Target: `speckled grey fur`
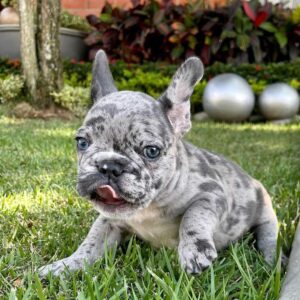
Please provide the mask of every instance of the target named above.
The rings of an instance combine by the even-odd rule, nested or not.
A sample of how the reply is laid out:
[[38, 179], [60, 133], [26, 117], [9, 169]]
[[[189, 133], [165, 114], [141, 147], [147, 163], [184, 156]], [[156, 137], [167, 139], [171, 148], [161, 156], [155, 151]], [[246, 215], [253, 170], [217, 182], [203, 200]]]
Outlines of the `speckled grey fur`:
[[[72, 270], [83, 268], [85, 263], [91, 264], [104, 253], [105, 245], [109, 247], [120, 242], [124, 233], [132, 233], [158, 247], [162, 246], [177, 247], [181, 265], [189, 273], [197, 274], [210, 265], [217, 256], [217, 250], [222, 249], [251, 229], [256, 230], [259, 248], [263, 253], [267, 262], [271, 263], [275, 258], [277, 234], [277, 218], [272, 208], [271, 199], [261, 183], [252, 178], [234, 163], [220, 156], [203, 149], [199, 149], [181, 139], [190, 128], [190, 98], [195, 84], [200, 80], [203, 74], [203, 67], [201, 61], [195, 57], [186, 60], [176, 73], [165, 93], [156, 101], [149, 96], [140, 92], [124, 91], [118, 92], [113, 82], [105, 53], [99, 50], [94, 62], [93, 73], [92, 97], [94, 104], [86, 116], [82, 126], [76, 136], [86, 138], [90, 144], [87, 150], [78, 152], [78, 193], [91, 200], [100, 215], [93, 225], [85, 240], [71, 256], [39, 269], [41, 276], [45, 276], [49, 271], [58, 276], [65, 268]], [[99, 185], [111, 185], [126, 202], [125, 206], [113, 207], [91, 199], [92, 194]], [[100, 174], [98, 168], [104, 162], [112, 162], [122, 166], [122, 175], [117, 177]], [[150, 160], [144, 156], [143, 149], [150, 145], [158, 146], [162, 151], [158, 159]]]

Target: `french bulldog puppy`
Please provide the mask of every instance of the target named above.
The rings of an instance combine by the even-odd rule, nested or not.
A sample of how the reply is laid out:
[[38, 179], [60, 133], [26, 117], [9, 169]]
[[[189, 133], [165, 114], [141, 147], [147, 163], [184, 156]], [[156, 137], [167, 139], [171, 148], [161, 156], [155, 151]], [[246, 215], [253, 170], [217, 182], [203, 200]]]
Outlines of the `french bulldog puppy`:
[[77, 188], [80, 195], [89, 199], [100, 214], [92, 226], [86, 238], [76, 251], [68, 257], [41, 268], [40, 275], [45, 276], [50, 272], [57, 276], [66, 269], [71, 271], [83, 268], [85, 264], [91, 264], [104, 254], [105, 249], [120, 243], [124, 234], [134, 234], [156, 246], [177, 247], [182, 268], [192, 274], [199, 274], [217, 258], [217, 250], [222, 249], [251, 229], [256, 233], [258, 246], [268, 263], [272, 263], [275, 257], [278, 228], [277, 219], [272, 207], [271, 199], [262, 184], [245, 173], [239, 166], [217, 154], [196, 147], [182, 140], [183, 135], [191, 128], [189, 99], [197, 82], [202, 78], [204, 70], [201, 61], [196, 57], [189, 58], [178, 69], [169, 86], [157, 101], [142, 92], [118, 91], [114, 84], [105, 52], [99, 50], [94, 61], [91, 94], [93, 104], [76, 135], [78, 154], [78, 181]]

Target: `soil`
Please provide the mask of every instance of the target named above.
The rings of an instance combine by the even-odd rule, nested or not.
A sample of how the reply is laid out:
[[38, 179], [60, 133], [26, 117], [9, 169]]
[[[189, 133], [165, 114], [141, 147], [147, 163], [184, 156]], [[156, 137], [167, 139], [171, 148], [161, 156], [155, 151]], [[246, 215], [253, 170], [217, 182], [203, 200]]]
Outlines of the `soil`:
[[17, 118], [41, 119], [48, 120], [48, 119], [57, 118], [67, 120], [71, 120], [75, 118], [75, 116], [69, 111], [65, 109], [57, 107], [55, 107], [47, 109], [40, 110], [36, 108], [35, 108], [28, 103], [26, 102], [21, 102], [14, 107], [11, 112], [11, 115]]

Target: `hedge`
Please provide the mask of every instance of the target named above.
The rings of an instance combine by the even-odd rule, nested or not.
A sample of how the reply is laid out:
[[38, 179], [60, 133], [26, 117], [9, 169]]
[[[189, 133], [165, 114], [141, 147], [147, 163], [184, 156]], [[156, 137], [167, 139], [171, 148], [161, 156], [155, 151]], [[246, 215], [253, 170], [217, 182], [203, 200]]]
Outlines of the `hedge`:
[[[217, 75], [223, 73], [235, 73], [243, 77], [248, 80], [265, 81], [267, 84], [281, 81], [282, 82], [289, 82], [293, 79], [300, 80], [300, 58], [292, 62], [285, 62], [265, 64], [243, 64], [237, 65], [220, 63], [216, 63], [205, 68], [204, 80], [208, 80]], [[111, 68], [115, 81], [121, 81], [124, 77], [129, 78], [137, 75], [141, 76], [148, 73], [158, 73], [160, 78], [163, 77], [172, 77], [179, 65], [172, 65], [164, 63], [145, 63], [141, 65], [133, 64], [129, 64], [119, 61], [111, 65]], [[89, 86], [91, 77], [91, 70], [92, 68], [91, 63], [84, 63], [80, 62], [78, 63], [70, 61], [64, 61], [64, 68], [65, 78], [72, 81], [72, 75], [74, 80], [73, 84], [83, 86]]]
[[[253, 89], [256, 95], [260, 94], [267, 84], [278, 82], [284, 82], [289, 84], [300, 91], [300, 59], [293, 62], [264, 64], [248, 64], [234, 65], [230, 64], [216, 63], [211, 66], [205, 68], [205, 73], [203, 79], [196, 87], [192, 97], [192, 112], [200, 111], [202, 108], [201, 102], [203, 91], [208, 81], [215, 76], [222, 73], [235, 73], [245, 78], [249, 83]], [[156, 98], [163, 92], [169, 83], [178, 66], [164, 63], [145, 63], [141, 65], [133, 64], [129, 64], [119, 61], [111, 65], [111, 70], [117, 86], [120, 90], [135, 90], [142, 91]], [[64, 75], [65, 83], [74, 87], [78, 86], [89, 87], [91, 80], [91, 63], [76, 63], [68, 61], [64, 63]]]
[[[300, 59], [288, 63], [256, 64], [231, 65], [229, 64], [217, 63], [206, 68], [204, 77], [200, 83], [196, 86], [195, 91], [192, 97], [192, 112], [196, 112], [201, 110], [201, 100], [203, 92], [208, 80], [217, 75], [223, 73], [235, 73], [240, 75], [246, 79], [252, 87], [256, 95], [260, 94], [267, 84], [278, 82], [285, 82], [291, 85], [300, 91]], [[146, 63], [142, 65], [130, 64], [119, 61], [111, 65], [111, 69], [118, 89], [123, 90], [135, 90], [144, 92], [156, 98], [165, 90], [178, 66], [161, 63]], [[63, 91], [55, 94], [57, 102], [68, 108], [80, 116], [80, 105], [83, 111], [87, 106], [89, 94], [89, 89], [91, 81], [91, 71], [92, 67], [91, 63], [87, 63], [70, 61], [64, 61], [64, 79], [65, 87]], [[20, 64], [16, 61], [10, 61], [1, 59], [0, 62], [0, 79], [5, 80], [10, 74], [20, 75]]]

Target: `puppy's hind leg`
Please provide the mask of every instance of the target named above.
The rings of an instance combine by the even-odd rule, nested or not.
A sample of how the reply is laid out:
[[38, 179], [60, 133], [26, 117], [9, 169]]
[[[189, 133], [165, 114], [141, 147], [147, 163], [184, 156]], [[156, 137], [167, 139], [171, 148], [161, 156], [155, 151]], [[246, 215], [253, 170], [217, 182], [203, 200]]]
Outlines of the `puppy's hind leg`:
[[267, 263], [271, 265], [274, 264], [276, 257], [277, 236], [278, 234], [278, 226], [277, 219], [271, 219], [261, 224], [256, 226], [254, 230], [256, 236], [258, 249], [262, 252]]
[[257, 188], [257, 194], [259, 195], [258, 200], [262, 205], [261, 214], [256, 223], [254, 227], [254, 231], [257, 241], [257, 245], [258, 249], [262, 252], [267, 263], [271, 265], [275, 263], [276, 255], [277, 244], [278, 232], [278, 223], [276, 215], [272, 207], [271, 199], [270, 197], [263, 187]]

